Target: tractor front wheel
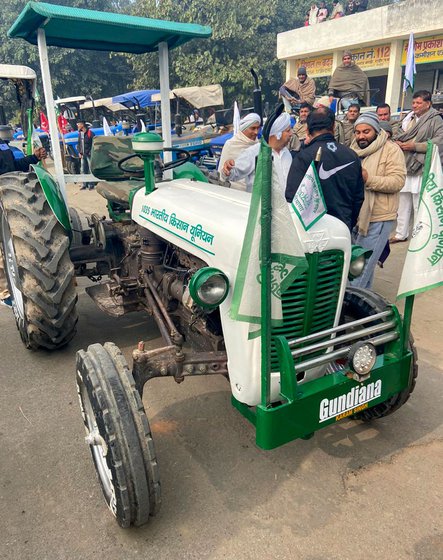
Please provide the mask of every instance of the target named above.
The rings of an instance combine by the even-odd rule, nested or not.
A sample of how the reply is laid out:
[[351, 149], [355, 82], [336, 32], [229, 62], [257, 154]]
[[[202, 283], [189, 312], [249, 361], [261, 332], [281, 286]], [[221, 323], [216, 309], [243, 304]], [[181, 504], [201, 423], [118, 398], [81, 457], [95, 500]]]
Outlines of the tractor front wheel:
[[156, 514], [160, 506], [160, 490], [159, 471], [151, 431], [140, 396], [135, 386], [134, 379], [120, 350], [111, 342], [104, 345], [94, 344], [89, 346], [86, 352], [82, 350], [77, 353], [77, 385], [81, 408], [87, 435], [86, 441], [89, 445], [96, 470], [106, 502], [121, 527], [139, 526], [147, 522], [151, 516]]

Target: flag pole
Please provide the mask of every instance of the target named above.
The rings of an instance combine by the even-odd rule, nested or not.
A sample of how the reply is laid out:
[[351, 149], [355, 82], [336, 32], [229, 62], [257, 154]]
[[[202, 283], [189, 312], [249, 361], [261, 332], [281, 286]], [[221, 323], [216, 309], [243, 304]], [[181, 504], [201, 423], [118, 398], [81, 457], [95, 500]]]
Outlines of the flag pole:
[[270, 403], [271, 338], [271, 242], [272, 220], [272, 155], [268, 145], [266, 145], [268, 154], [263, 160], [262, 174], [261, 213], [260, 219], [261, 233], [260, 243], [261, 255], [261, 367], [261, 402], [262, 406], [267, 408]]
[[402, 333], [403, 341], [402, 339], [403, 346], [403, 350], [407, 352], [409, 342], [412, 317], [414, 301], [415, 295], [408, 295], [405, 300], [405, 305], [403, 319], [403, 328]]
[[260, 265], [261, 281], [261, 405], [265, 408], [269, 407], [271, 398], [271, 385], [270, 381], [271, 367], [271, 341], [272, 337], [271, 318], [272, 309], [271, 300], [271, 269], [272, 265], [271, 248], [272, 224], [272, 152], [268, 143], [271, 128], [275, 120], [279, 117], [283, 110], [283, 103], [267, 121], [264, 127], [261, 150], [263, 153], [261, 171], [261, 183], [260, 244], [261, 261]]
[[405, 92], [403, 89], [401, 101], [400, 114], [400, 120], [401, 120], [403, 113], [405, 98]]
[[415, 47], [414, 36], [411, 31], [408, 42], [407, 60], [406, 58], [405, 72], [403, 82], [403, 88], [401, 104], [400, 118], [401, 120], [403, 112], [404, 106], [406, 90], [410, 87], [413, 92], [414, 86], [414, 77], [416, 73], [415, 58]]

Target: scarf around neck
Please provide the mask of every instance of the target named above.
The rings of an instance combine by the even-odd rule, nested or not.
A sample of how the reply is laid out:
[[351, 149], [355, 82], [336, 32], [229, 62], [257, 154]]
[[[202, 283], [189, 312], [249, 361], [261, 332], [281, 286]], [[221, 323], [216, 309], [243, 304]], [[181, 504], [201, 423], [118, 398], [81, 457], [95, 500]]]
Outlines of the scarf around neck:
[[[369, 177], [376, 176], [383, 148], [388, 140], [388, 134], [383, 130], [381, 130], [377, 137], [370, 145], [365, 148], [360, 149], [355, 139], [353, 141], [350, 146], [356, 153], [361, 160], [362, 168], [366, 170]], [[359, 232], [363, 235], [367, 235], [371, 217], [376, 195], [375, 192], [365, 189], [365, 194], [364, 201], [360, 210], [358, 221]]]

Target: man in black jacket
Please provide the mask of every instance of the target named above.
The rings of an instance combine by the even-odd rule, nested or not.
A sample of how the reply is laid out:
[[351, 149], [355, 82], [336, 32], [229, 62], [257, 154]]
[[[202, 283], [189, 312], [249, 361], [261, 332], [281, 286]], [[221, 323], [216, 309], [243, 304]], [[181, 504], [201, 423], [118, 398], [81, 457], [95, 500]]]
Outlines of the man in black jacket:
[[[92, 130], [88, 127], [86, 122], [82, 120], [77, 121], [78, 137], [77, 150], [81, 159], [81, 173], [86, 174], [90, 174], [90, 161], [92, 148], [93, 138], [95, 135]], [[87, 189], [92, 190], [95, 186], [95, 182], [85, 182], [81, 188], [81, 190]]]
[[364, 185], [360, 160], [351, 149], [335, 141], [334, 136], [335, 115], [330, 109], [322, 109], [321, 111], [317, 110], [310, 114], [307, 120], [308, 134], [304, 148], [295, 155], [288, 176], [285, 196], [288, 202], [292, 202], [293, 198], [311, 163], [315, 159], [317, 152], [321, 147], [321, 158], [318, 167], [318, 173], [327, 209], [327, 213], [343, 221], [351, 231], [356, 224], [361, 206], [364, 199]]
[[[11, 172], [19, 171], [28, 172], [30, 165], [38, 163], [42, 159], [46, 158], [46, 151], [42, 148], [38, 148], [35, 150], [33, 155], [16, 160], [9, 146], [6, 142], [0, 141], [0, 175], [1, 175]], [[4, 274], [2, 257], [0, 253], [0, 305], [5, 305], [11, 308], [11, 300], [8, 289], [6, 279]]]

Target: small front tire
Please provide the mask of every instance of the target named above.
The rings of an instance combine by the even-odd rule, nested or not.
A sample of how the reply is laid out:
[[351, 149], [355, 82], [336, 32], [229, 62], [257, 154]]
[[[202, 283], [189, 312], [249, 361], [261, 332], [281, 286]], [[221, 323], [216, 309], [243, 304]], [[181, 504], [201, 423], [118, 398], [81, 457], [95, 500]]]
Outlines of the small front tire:
[[83, 418], [87, 434], [86, 440], [89, 446], [106, 502], [121, 527], [139, 526], [148, 522], [149, 518], [157, 513], [161, 504], [159, 473], [153, 440], [149, 425], [140, 396], [135, 387], [134, 379], [120, 350], [111, 342], [104, 345], [94, 344], [89, 346], [86, 352], [82, 350], [77, 353], [77, 386]]

